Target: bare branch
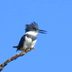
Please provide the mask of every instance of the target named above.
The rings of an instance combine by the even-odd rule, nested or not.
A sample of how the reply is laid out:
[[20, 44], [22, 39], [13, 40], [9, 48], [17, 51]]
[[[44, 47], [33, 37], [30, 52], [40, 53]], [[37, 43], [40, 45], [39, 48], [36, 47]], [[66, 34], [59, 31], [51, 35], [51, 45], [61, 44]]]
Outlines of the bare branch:
[[24, 55], [28, 52], [32, 50], [33, 49], [27, 49], [24, 53], [24, 51], [19, 52], [21, 53], [16, 54], [10, 58], [6, 60], [6, 61], [1, 64], [0, 65], [0, 72], [4, 69], [5, 66], [12, 61], [15, 60], [20, 57]]

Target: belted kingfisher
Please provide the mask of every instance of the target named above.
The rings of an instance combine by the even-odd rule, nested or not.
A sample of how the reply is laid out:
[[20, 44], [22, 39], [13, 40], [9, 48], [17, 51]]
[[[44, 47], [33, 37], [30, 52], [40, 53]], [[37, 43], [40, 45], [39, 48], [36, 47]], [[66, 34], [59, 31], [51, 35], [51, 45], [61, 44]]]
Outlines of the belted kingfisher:
[[13, 47], [18, 49], [16, 50], [20, 50], [25, 51], [26, 49], [30, 49], [34, 48], [35, 44], [37, 40], [37, 36], [39, 32], [40, 33], [45, 34], [47, 32], [44, 30], [39, 29], [38, 24], [35, 22], [30, 23], [32, 24], [26, 24], [25, 33], [26, 34], [22, 36], [18, 45], [19, 46], [13, 46]]

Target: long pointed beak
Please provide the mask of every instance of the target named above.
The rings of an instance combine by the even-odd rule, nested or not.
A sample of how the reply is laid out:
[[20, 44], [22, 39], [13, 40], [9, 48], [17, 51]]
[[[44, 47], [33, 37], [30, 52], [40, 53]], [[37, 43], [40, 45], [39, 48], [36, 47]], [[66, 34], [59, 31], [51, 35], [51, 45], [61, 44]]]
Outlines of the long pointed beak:
[[48, 32], [44, 30], [39, 30], [39, 33], [46, 34]]

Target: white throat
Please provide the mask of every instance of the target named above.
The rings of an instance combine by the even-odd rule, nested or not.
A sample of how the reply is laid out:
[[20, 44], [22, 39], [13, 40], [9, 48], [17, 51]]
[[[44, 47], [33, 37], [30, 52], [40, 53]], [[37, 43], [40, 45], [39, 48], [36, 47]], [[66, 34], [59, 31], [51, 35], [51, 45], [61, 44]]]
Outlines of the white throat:
[[34, 31], [29, 31], [24, 34], [27, 34], [34, 36], [37, 36], [38, 34], [38, 32]]

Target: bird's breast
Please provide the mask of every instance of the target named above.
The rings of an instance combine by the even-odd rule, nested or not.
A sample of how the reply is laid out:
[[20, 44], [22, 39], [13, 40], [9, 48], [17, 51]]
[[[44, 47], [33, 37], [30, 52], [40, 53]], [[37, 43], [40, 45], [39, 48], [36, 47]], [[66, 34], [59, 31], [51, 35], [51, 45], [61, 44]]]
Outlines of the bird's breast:
[[26, 48], [30, 48], [32, 43], [32, 39], [26, 36], [25, 39], [24, 46], [22, 47]]

